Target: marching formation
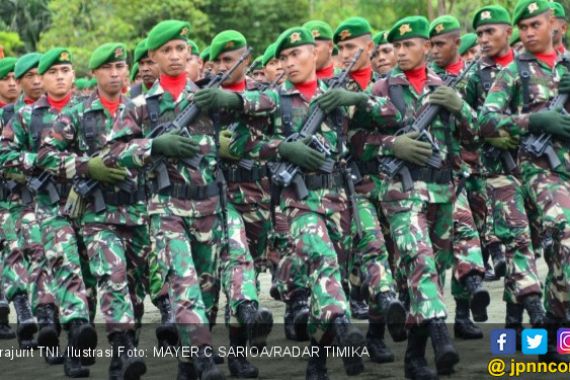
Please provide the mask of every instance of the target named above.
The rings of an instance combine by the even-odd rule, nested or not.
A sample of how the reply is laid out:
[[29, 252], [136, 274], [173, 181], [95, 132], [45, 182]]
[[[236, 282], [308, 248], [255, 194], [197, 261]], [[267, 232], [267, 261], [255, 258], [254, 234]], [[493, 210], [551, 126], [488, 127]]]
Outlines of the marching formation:
[[[100, 312], [112, 350], [109, 379], [139, 380], [147, 371], [144, 359], [135, 355], [147, 294], [162, 316], [155, 333], [159, 345], [195, 349], [191, 357], [178, 357], [178, 379], [224, 379], [220, 365], [225, 359], [232, 377], [257, 378], [259, 370], [236, 350], [225, 358], [212, 354], [212, 331], [218, 315], [221, 291], [227, 301], [222, 307], [230, 348], [263, 347], [274, 325], [272, 312], [260, 303], [259, 274], [269, 269], [272, 281], [270, 296], [285, 304], [284, 326], [286, 339], [307, 342], [321, 354], [310, 357], [305, 372], [306, 379], [328, 379], [325, 347], [332, 345], [350, 349], [342, 359], [347, 376], [358, 376], [364, 369], [363, 351], [366, 347], [372, 366], [396, 360], [386, 340], [386, 330], [394, 342], [408, 342], [404, 360], [405, 378], [427, 380], [451, 374], [460, 359], [446, 326], [445, 275], [450, 270], [451, 294], [456, 303], [454, 333], [457, 339], [481, 339], [484, 335], [475, 322], [486, 322], [490, 296], [483, 281], [504, 279], [505, 326], [521, 332], [525, 310], [533, 326], [548, 329], [549, 351], [538, 359], [547, 362], [565, 361], [554, 346], [557, 327], [570, 324], [570, 223], [570, 117], [564, 109], [570, 93], [570, 60], [562, 40], [568, 28], [563, 6], [544, 0], [519, 0], [512, 14], [498, 4], [482, 7], [473, 14], [473, 33], [462, 35], [459, 20], [447, 14], [430, 22], [423, 16], [404, 17], [387, 30], [375, 34], [365, 18], [349, 17], [334, 29], [319, 19], [286, 30], [254, 60], [244, 34], [231, 29], [218, 33], [202, 53], [191, 39], [191, 23], [178, 20], [160, 21], [136, 47], [130, 61], [124, 43], [107, 42], [93, 51], [88, 64], [93, 79], [75, 79], [72, 53], [65, 47], [0, 59], [0, 182], [1, 256], [0, 339], [17, 339], [20, 348], [59, 347], [62, 330], [67, 333], [68, 350], [53, 351], [44, 358], [51, 365], [62, 364], [66, 377], [88, 377], [93, 356], [64, 354], [93, 349], [102, 344], [92, 322]], [[536, 262], [543, 257], [549, 267], [546, 279], [539, 279]], [[429, 339], [433, 347], [435, 368], [428, 367], [425, 350]], [[16, 331], [8, 324], [9, 302], [17, 313]], [[368, 331], [363, 333], [351, 320], [368, 319]]]

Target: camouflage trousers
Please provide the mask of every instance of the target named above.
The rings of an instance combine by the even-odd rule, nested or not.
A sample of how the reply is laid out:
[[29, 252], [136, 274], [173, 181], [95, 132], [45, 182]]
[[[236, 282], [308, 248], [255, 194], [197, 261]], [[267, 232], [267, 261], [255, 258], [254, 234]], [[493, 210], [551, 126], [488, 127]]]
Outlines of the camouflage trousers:
[[438, 272], [445, 270], [442, 264], [449, 265], [453, 260], [451, 237], [452, 227], [453, 207], [452, 203], [429, 203], [417, 197], [403, 200], [382, 202], [383, 211], [387, 218], [390, 226], [391, 233], [399, 258], [398, 267], [403, 268], [403, 275], [406, 280], [410, 302], [410, 308], [407, 321], [407, 325], [417, 325], [434, 318], [444, 318], [448, 315], [443, 298], [443, 284]]
[[59, 215], [59, 210], [57, 206], [51, 207], [36, 205], [36, 215], [40, 224], [47, 267], [53, 277], [54, 294], [59, 307], [61, 323], [66, 324], [74, 319], [89, 320], [89, 309], [85, 287], [83, 280], [78, 249], [78, 243], [75, 230], [69, 219]]
[[144, 310], [144, 300], [145, 292], [144, 285], [147, 266], [147, 258], [150, 247], [150, 238], [147, 225], [133, 226], [95, 223], [88, 223], [83, 226], [82, 233], [89, 259], [90, 271], [96, 279], [100, 301], [100, 309], [105, 321], [107, 333], [124, 330], [134, 330], [136, 320], [141, 320]]
[[537, 211], [537, 215], [541, 228], [541, 239], [551, 238], [553, 242], [552, 247], [544, 252], [546, 262], [548, 266], [548, 272], [545, 282], [545, 309], [555, 317], [570, 322], [570, 225], [568, 221], [570, 217], [570, 189], [568, 185], [569, 177], [544, 170], [524, 177], [524, 186], [529, 200]]
[[[465, 277], [469, 275], [478, 274], [483, 278], [485, 271], [482, 255], [480, 238], [470, 206], [467, 195], [467, 191], [464, 187], [457, 196], [453, 206], [453, 236], [452, 240], [453, 248], [453, 273], [451, 285], [451, 292], [455, 299], [469, 299], [469, 293], [464, 286], [462, 282]], [[443, 269], [448, 267], [450, 263], [437, 263], [443, 267], [440, 273], [444, 276], [446, 271]]]
[[212, 344], [209, 328], [208, 309], [212, 308], [219, 292], [219, 285], [216, 279], [217, 260], [223, 241], [221, 219], [220, 215], [215, 214], [197, 218], [183, 217], [170, 215], [152, 214], [150, 220], [151, 254], [149, 260], [154, 260], [163, 286], [167, 282], [169, 294], [179, 332], [180, 340], [183, 346]]
[[30, 284], [27, 263], [21, 250], [17, 249], [17, 236], [15, 228], [15, 219], [11, 217], [11, 214], [8, 209], [2, 209], [0, 216], [2, 239], [3, 244], [2, 251], [1, 269], [0, 273], [2, 278], [2, 298], [6, 298], [9, 302], [17, 293], [28, 292], [28, 285]]
[[467, 197], [476, 227], [479, 233], [482, 249], [492, 244], [500, 244], [501, 241], [494, 232], [493, 224], [493, 211], [491, 202], [487, 188], [487, 178], [480, 175], [473, 175], [466, 179], [465, 186], [467, 193]]

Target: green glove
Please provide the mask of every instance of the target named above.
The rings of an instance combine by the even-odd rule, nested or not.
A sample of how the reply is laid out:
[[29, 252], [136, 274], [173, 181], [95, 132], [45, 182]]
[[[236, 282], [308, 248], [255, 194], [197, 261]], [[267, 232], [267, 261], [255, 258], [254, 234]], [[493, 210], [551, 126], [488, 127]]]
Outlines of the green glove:
[[429, 160], [433, 153], [432, 147], [430, 143], [417, 140], [419, 136], [419, 132], [413, 132], [397, 136], [393, 145], [394, 155], [398, 158], [420, 166], [425, 166], [428, 160]]
[[448, 110], [448, 111], [456, 114], [460, 112], [463, 104], [463, 100], [457, 92], [453, 88], [446, 86], [438, 86], [429, 96], [429, 103], [441, 106]]
[[565, 138], [570, 140], [570, 117], [562, 114], [556, 110], [547, 110], [531, 114], [529, 117], [529, 128], [531, 132], [540, 133], [544, 132]]
[[498, 137], [486, 138], [485, 141], [491, 145], [498, 148], [502, 150], [511, 150], [517, 148], [519, 144], [519, 139], [511, 136], [508, 132], [501, 130]]
[[353, 105], [358, 106], [365, 104], [368, 99], [368, 97], [365, 93], [361, 92], [356, 92], [350, 91], [343, 89], [337, 88], [329, 91], [320, 97], [316, 100], [316, 104], [326, 113], [328, 113], [341, 106], [349, 106]]
[[279, 154], [290, 162], [310, 171], [315, 171], [321, 167], [325, 161], [325, 155], [308, 146], [311, 139], [310, 137], [303, 140], [291, 142], [281, 142], [278, 148]]
[[127, 169], [123, 168], [113, 168], [106, 166], [101, 157], [97, 156], [90, 159], [87, 164], [88, 170], [88, 174], [91, 178], [104, 183], [114, 184], [125, 180], [128, 175]]
[[561, 78], [558, 88], [559, 93], [563, 93], [568, 94], [570, 93], [570, 72], [566, 72]]
[[189, 138], [173, 133], [167, 133], [152, 140], [152, 153], [161, 154], [169, 157], [186, 158], [190, 158], [196, 155], [200, 150], [200, 145]]
[[231, 140], [233, 135], [231, 131], [225, 130], [220, 133], [220, 149], [219, 153], [222, 158], [224, 158], [232, 160], [239, 160], [239, 157], [234, 156], [230, 151], [230, 146]]
[[241, 97], [233, 92], [223, 90], [219, 88], [209, 88], [207, 89], [199, 90], [194, 95], [194, 102], [199, 106], [201, 110], [217, 109], [221, 108], [228, 109], [238, 109], [242, 107]]

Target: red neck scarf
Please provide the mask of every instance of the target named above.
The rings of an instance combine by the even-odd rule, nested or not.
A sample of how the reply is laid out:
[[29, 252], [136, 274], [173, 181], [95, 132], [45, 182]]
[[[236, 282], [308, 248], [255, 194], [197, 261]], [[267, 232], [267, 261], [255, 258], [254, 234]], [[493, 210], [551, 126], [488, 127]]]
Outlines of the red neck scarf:
[[317, 78], [320, 79], [328, 79], [333, 77], [334, 75], [334, 66], [333, 64], [329, 64], [331, 65], [325, 67], [321, 69], [316, 71]]
[[222, 88], [229, 91], [239, 93], [244, 92], [246, 89], [246, 80], [243, 80], [243, 81], [236, 83], [228, 85], [222, 85]]
[[24, 103], [27, 105], [33, 104], [35, 101], [35, 100], [30, 98], [27, 96], [25, 96], [24, 99]]
[[546, 64], [551, 68], [553, 68], [558, 54], [556, 50], [551, 51], [553, 52], [547, 53], [538, 53], [534, 54], [537, 59], [542, 62]]
[[458, 76], [463, 69], [464, 67], [464, 61], [460, 58], [457, 62], [450, 64], [449, 65], [445, 67], [445, 71], [449, 74], [453, 75]]
[[565, 54], [566, 50], [566, 49], [563, 43], [559, 44], [555, 49], [557, 51], [561, 54]]
[[418, 94], [421, 94], [427, 80], [427, 73], [425, 64], [417, 68], [410, 70], [404, 72], [408, 80]]
[[110, 100], [101, 95], [99, 95], [99, 97], [100, 101], [104, 108], [106, 108], [113, 118], [115, 117], [116, 112], [121, 102], [120, 96], [116, 101]]
[[71, 90], [65, 97], [59, 100], [56, 100], [52, 99], [48, 94], [47, 99], [47, 101], [50, 106], [54, 108], [59, 112], [61, 112], [64, 107], [68, 104], [71, 98], [72, 92], [71, 94]]
[[302, 83], [294, 84], [295, 87], [309, 102], [315, 94], [317, 87], [317, 80], [312, 80], [314, 81], [310, 81]]
[[173, 97], [174, 101], [176, 101], [182, 92], [186, 85], [187, 78], [185, 71], [177, 76], [170, 76], [165, 74], [161, 74], [159, 80], [161, 87]]
[[514, 53], [513, 49], [509, 49], [508, 53], [502, 56], [496, 57], [494, 59], [495, 63], [499, 65], [504, 68], [514, 60]]
[[356, 81], [362, 90], [366, 89], [371, 80], [372, 76], [372, 69], [371, 65], [366, 67], [355, 71], [350, 72], [350, 75], [353, 80]]
[[0, 100], [0, 108], [2, 108], [8, 104], [9, 103], [6, 103]]

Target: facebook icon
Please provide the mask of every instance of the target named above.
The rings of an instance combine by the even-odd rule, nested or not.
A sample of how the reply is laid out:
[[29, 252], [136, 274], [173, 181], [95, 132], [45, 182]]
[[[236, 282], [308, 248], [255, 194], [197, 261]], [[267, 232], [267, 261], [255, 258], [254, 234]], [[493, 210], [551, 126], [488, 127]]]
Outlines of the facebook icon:
[[516, 350], [516, 333], [514, 329], [496, 329], [491, 332], [491, 351], [493, 355], [511, 355], [515, 354]]

